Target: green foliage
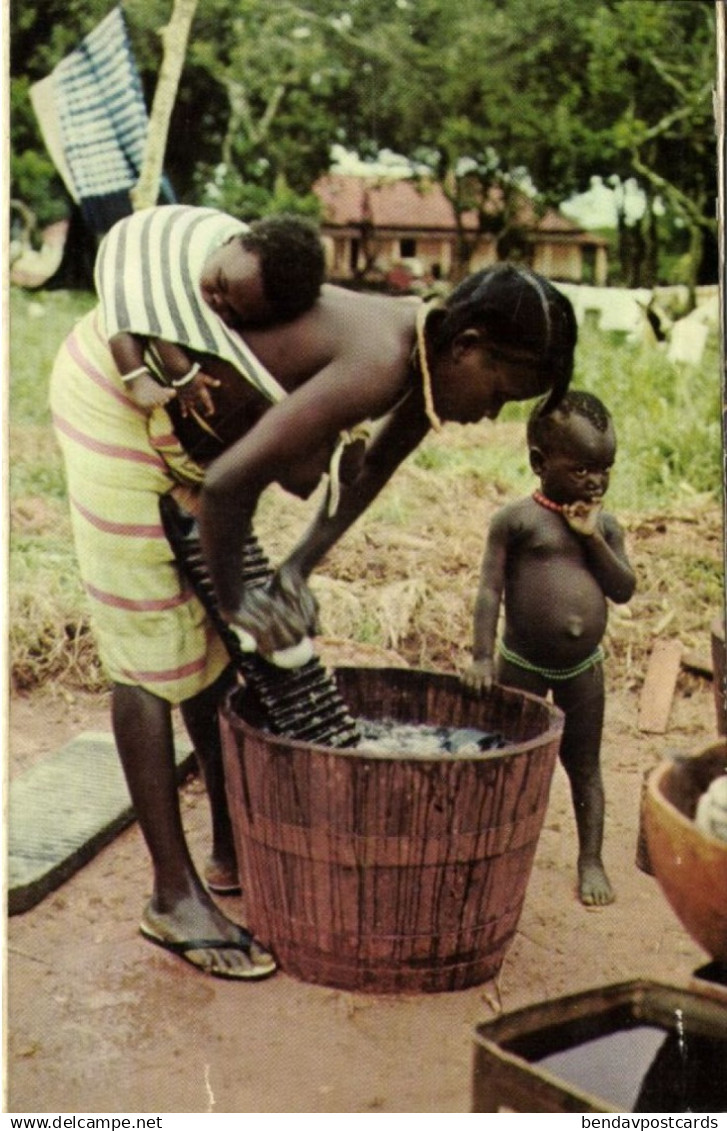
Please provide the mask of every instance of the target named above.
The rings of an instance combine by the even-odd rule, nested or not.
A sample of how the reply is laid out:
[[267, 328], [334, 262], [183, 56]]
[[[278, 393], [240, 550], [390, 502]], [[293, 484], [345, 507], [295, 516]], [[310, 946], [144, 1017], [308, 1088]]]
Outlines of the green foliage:
[[10, 153], [9, 169], [11, 186], [11, 196], [32, 209], [39, 228], [63, 217], [67, 212], [67, 195], [53, 163], [41, 143], [38, 127], [31, 109], [29, 94], [29, 82], [26, 75], [11, 79], [10, 87], [10, 100], [13, 143]]
[[719, 362], [716, 338], [712, 338], [699, 366], [670, 363], [659, 349], [626, 345], [605, 351], [593, 349], [594, 331], [579, 347], [578, 385], [600, 396], [612, 411], [616, 425], [619, 447], [612, 491], [618, 504], [633, 510], [643, 510], [672, 503], [677, 498], [710, 491], [717, 498], [721, 490], [721, 432]]
[[[716, 339], [711, 337], [700, 366], [670, 364], [661, 348], [609, 343], [600, 332], [585, 326], [579, 337], [574, 386], [591, 390], [613, 411], [620, 448], [610, 494], [619, 506], [645, 511], [700, 492], [718, 494], [721, 488], [721, 441], [719, 363]], [[10, 483], [12, 496], [64, 497], [60, 460], [49, 431], [48, 378], [57, 347], [74, 321], [92, 307], [94, 296], [63, 291], [31, 295], [13, 288], [10, 295], [10, 418], [12, 427], [24, 429], [26, 442], [14, 446]], [[476, 437], [471, 446], [423, 447], [412, 457], [418, 467], [497, 483], [506, 490], [526, 490], [531, 477], [524, 447], [514, 449], [508, 435], [501, 445], [495, 428], [486, 446]], [[502, 414], [502, 421], [524, 421], [531, 405], [507, 405]], [[387, 504], [400, 519], [407, 502], [392, 495]]]
[[349, 85], [350, 75], [334, 23], [324, 17], [320, 0], [307, 10], [286, 2], [270, 5], [257, 0], [241, 0], [233, 6], [226, 0], [210, 0], [200, 7], [188, 59], [199, 75], [213, 76], [221, 99], [215, 100], [219, 114], [215, 126], [221, 141], [220, 157], [225, 166], [236, 167], [245, 181], [254, 181], [272, 191], [276, 180], [282, 173], [298, 194], [306, 193], [316, 176], [328, 166], [336, 97]]
[[[13, 453], [9, 471], [9, 491], [11, 499], [65, 500], [66, 490], [60, 453], [50, 430], [50, 410], [48, 400], [48, 381], [54, 358], [60, 343], [75, 319], [85, 313], [92, 301], [92, 296], [63, 291], [44, 293], [32, 297], [14, 287], [10, 295], [10, 366], [9, 395], [12, 445]], [[28, 544], [22, 544], [22, 554], [28, 552]]]
[[245, 181], [237, 169], [219, 165], [213, 170], [198, 168], [195, 175], [198, 197], [200, 204], [220, 209], [248, 221], [270, 214], [283, 212], [307, 216], [317, 220], [320, 215], [320, 203], [314, 194], [297, 194], [287, 183], [283, 177], [278, 178], [272, 190], [262, 184]]
[[37, 453], [20, 452], [14, 460], [9, 475], [10, 499], [33, 497], [61, 500], [66, 498], [66, 489], [63, 468], [60, 454], [56, 447], [49, 445], [43, 455], [44, 462], [39, 463]]
[[423, 445], [412, 458], [416, 466], [439, 475], [465, 476], [472, 480], [473, 485], [492, 485], [500, 492], [525, 493], [532, 488], [532, 473], [530, 469], [527, 452], [524, 443], [516, 448], [495, 430], [491, 435], [492, 442], [479, 443], [475, 446], [459, 446], [452, 448]]
[[66, 192], [51, 160], [38, 150], [29, 149], [19, 154], [10, 154], [10, 173], [13, 197], [31, 209], [36, 221], [36, 233], [46, 226], [66, 217], [68, 213], [68, 198]]
[[74, 558], [73, 546], [69, 538], [68, 523], [59, 518], [57, 533], [44, 533], [39, 535], [13, 534], [11, 541], [11, 565], [9, 581], [12, 589], [29, 587], [41, 576], [54, 579], [43, 586], [44, 590], [63, 594], [65, 602], [71, 601], [77, 604], [81, 591]]
[[16, 689], [29, 688], [53, 678], [88, 688], [104, 686], [87, 626], [85, 601], [72, 544], [65, 481], [60, 453], [51, 429], [48, 390], [49, 377], [56, 352], [75, 320], [83, 315], [95, 300], [88, 294], [63, 291], [32, 294], [11, 287], [9, 298], [10, 335], [9, 366], [9, 492], [11, 515], [9, 546], [9, 646], [12, 658], [12, 684]]

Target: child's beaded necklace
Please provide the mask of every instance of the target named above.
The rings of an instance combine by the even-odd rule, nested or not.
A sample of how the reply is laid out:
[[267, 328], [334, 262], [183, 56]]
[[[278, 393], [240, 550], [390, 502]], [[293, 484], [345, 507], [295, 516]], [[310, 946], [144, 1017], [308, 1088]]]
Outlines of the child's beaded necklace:
[[539, 490], [535, 490], [532, 496], [535, 502], [543, 507], [556, 513], [563, 513], [563, 505], [552, 501], [544, 495]]

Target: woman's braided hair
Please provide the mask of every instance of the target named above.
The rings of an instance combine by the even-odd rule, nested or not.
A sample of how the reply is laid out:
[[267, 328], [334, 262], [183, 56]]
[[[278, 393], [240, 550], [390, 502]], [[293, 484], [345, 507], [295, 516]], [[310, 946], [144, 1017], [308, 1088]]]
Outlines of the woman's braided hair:
[[572, 376], [578, 325], [569, 299], [544, 277], [526, 268], [512, 264], [499, 264], [474, 273], [455, 288], [447, 299], [430, 337], [433, 353], [445, 348], [466, 328], [480, 328], [486, 331], [488, 342], [506, 354], [509, 348], [531, 352], [539, 361], [544, 388], [551, 390], [540, 411], [549, 412], [565, 394]]

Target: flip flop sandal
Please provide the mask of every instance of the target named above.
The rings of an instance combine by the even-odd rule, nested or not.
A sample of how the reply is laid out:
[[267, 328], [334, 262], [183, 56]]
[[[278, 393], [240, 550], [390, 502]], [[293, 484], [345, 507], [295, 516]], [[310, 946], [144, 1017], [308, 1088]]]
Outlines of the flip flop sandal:
[[207, 879], [206, 886], [210, 893], [221, 896], [237, 896], [241, 895], [242, 890], [239, 883], [223, 884], [216, 883]]
[[[270, 976], [278, 969], [275, 961], [261, 946], [247, 930], [238, 927], [238, 940], [198, 939], [179, 942], [164, 939], [152, 932], [142, 924], [139, 928], [141, 935], [148, 941], [181, 958], [196, 969], [206, 974], [228, 980], [260, 980]], [[190, 956], [190, 952], [201, 950], [237, 950], [244, 954], [254, 966], [248, 970], [241, 969], [231, 970], [226, 968], [212, 969], [203, 965]], [[252, 953], [254, 947], [261, 955], [265, 954], [267, 959], [266, 963], [256, 961]]]
[[216, 877], [224, 875], [224, 871], [209, 865], [205, 875], [205, 884], [208, 890], [215, 895], [224, 896], [239, 896], [241, 893], [241, 886], [238, 878], [233, 879], [219, 880]]

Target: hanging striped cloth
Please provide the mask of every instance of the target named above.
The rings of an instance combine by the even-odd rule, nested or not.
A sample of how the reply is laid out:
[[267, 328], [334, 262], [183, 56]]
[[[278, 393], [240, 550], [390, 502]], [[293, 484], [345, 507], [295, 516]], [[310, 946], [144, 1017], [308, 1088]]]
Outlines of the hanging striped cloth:
[[100, 245], [95, 267], [95, 283], [101, 306], [107, 339], [123, 331], [176, 343], [195, 351], [220, 357], [231, 364], [272, 403], [278, 402], [285, 394], [281, 386], [257, 360], [239, 335], [227, 327], [202, 298], [199, 281], [203, 266], [210, 253], [231, 238], [247, 229], [247, 225], [218, 210], [182, 205], [166, 205], [139, 211], [115, 224]]
[[[129, 191], [138, 180], [148, 128], [148, 117], [140, 79], [132, 52], [122, 8], [118, 5], [55, 68], [52, 74], [55, 107], [64, 159], [86, 222], [98, 234], [106, 232], [114, 222], [131, 211]], [[162, 187], [163, 199], [174, 199], [166, 180]]]

